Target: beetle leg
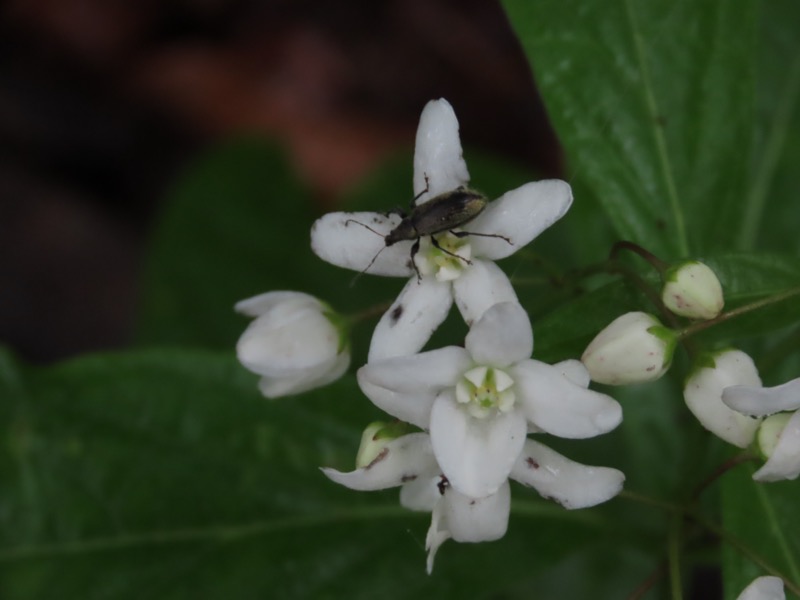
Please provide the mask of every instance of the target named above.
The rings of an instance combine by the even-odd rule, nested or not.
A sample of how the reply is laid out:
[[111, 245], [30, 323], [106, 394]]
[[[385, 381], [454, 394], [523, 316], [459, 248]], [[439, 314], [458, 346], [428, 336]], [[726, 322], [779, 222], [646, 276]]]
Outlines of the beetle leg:
[[508, 238], [499, 234], [491, 234], [479, 233], [467, 231], [455, 231], [451, 230], [448, 232], [459, 238], [470, 236], [472, 236], [498, 238], [506, 241], [509, 245], [513, 245], [512, 241]]
[[424, 189], [412, 199], [412, 207], [421, 196], [429, 191], [429, 180], [427, 174], [424, 175], [425, 182], [426, 184]]
[[436, 239], [432, 234], [430, 237], [432, 245], [444, 253], [463, 261], [468, 265], [472, 265], [472, 262], [470, 260], [456, 254], [440, 246], [440, 245]]
[[411, 248], [410, 253], [410, 259], [411, 265], [416, 273], [418, 281], [421, 282], [421, 275], [415, 261], [415, 257], [419, 250], [420, 244], [420, 238], [418, 237], [415, 241]]

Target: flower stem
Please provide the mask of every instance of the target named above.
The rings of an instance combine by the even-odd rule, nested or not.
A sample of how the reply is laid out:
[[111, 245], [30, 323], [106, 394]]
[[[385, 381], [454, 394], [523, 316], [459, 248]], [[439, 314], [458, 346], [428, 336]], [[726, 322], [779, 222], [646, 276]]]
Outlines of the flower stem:
[[610, 252], [609, 258], [613, 261], [618, 260], [618, 256], [622, 250], [627, 250], [639, 255], [649, 263], [663, 276], [664, 272], [669, 268], [670, 265], [639, 245], [629, 241], [618, 241], [613, 246]]
[[679, 514], [674, 514], [671, 519], [668, 536], [668, 557], [670, 577], [671, 596], [673, 600], [682, 600], [683, 596], [682, 591], [682, 581], [680, 565], [681, 553], [681, 535], [683, 516]]
[[758, 460], [758, 457], [748, 452], [743, 452], [727, 460], [715, 470], [696, 487], [691, 496], [692, 500], [697, 500], [704, 491], [724, 474], [740, 464], [750, 461]]
[[694, 323], [677, 332], [680, 340], [687, 338], [705, 329], [747, 313], [781, 302], [794, 296], [800, 295], [800, 287], [796, 287], [749, 304], [747, 304], [721, 314], [715, 318], [710, 320]]

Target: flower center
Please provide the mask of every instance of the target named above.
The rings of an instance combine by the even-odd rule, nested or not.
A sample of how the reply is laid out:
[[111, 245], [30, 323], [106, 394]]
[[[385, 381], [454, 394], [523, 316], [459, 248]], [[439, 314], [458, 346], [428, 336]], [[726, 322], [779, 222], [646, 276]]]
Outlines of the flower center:
[[514, 380], [504, 371], [496, 368], [484, 366], [477, 366], [464, 373], [456, 385], [456, 398], [458, 403], [462, 404], [473, 417], [483, 419], [499, 412], [505, 413], [511, 410], [515, 401], [515, 395], [513, 390]]
[[432, 242], [430, 236], [423, 238], [420, 243], [420, 248], [414, 258], [416, 266], [422, 275], [433, 275], [439, 281], [451, 281], [458, 278], [464, 269], [470, 264], [471, 255], [471, 246], [466, 237], [460, 238], [450, 233], [446, 233], [435, 236], [439, 246], [438, 249]]

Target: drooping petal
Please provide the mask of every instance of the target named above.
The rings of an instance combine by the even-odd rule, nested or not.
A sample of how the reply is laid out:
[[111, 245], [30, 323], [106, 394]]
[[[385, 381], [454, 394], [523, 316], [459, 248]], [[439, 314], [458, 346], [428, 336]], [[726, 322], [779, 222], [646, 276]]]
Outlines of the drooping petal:
[[414, 272], [410, 260], [410, 252], [413, 241], [399, 242], [388, 248], [385, 243], [385, 236], [400, 223], [401, 218], [398, 214], [387, 215], [370, 212], [336, 212], [326, 214], [315, 222], [311, 230], [311, 249], [322, 259], [337, 266], [376, 275], [389, 276], [409, 276]]
[[724, 389], [722, 395], [723, 402], [729, 407], [746, 415], [761, 416], [772, 414], [777, 412], [800, 409], [800, 377], [778, 386], [768, 388], [744, 385], [735, 385]]
[[753, 480], [764, 482], [784, 480], [793, 480], [800, 476], [800, 411], [796, 411], [791, 417], [785, 426], [769, 459], [753, 476]]
[[588, 388], [591, 381], [591, 377], [588, 370], [582, 362], [576, 359], [568, 359], [552, 365], [557, 369], [571, 382], [584, 388]]
[[412, 355], [422, 349], [438, 326], [444, 321], [452, 304], [452, 290], [449, 282], [440, 282], [432, 278], [419, 279], [412, 277], [389, 309], [382, 317], [374, 331], [368, 356], [368, 362], [399, 356]]
[[301, 306], [315, 309], [319, 309], [322, 305], [320, 301], [313, 296], [301, 292], [291, 291], [274, 291], [265, 293], [237, 302], [234, 307], [235, 311], [246, 316], [257, 317], [277, 306], [284, 303], [288, 303], [294, 306]]
[[441, 477], [437, 474], [432, 476], [424, 475], [403, 483], [400, 493], [400, 502], [402, 506], [411, 510], [431, 512], [437, 503], [441, 498], [439, 487]]
[[747, 447], [751, 442], [759, 425], [759, 420], [745, 416], [725, 405], [722, 400], [723, 390], [735, 385], [760, 386], [761, 382], [756, 368], [751, 358], [746, 354], [738, 350], [728, 350], [713, 357], [714, 367], [703, 367], [693, 372], [686, 382], [684, 389], [684, 399], [688, 407], [704, 427], [727, 442], [742, 448]]
[[526, 439], [526, 423], [521, 412], [514, 410], [507, 413], [500, 413], [481, 419], [473, 417], [457, 403], [452, 389], [446, 389], [435, 399], [431, 413], [430, 428], [431, 440], [438, 464], [454, 489], [473, 498], [480, 498], [496, 492], [506, 479]]
[[342, 376], [349, 366], [350, 362], [350, 354], [348, 350], [336, 356], [332, 362], [319, 365], [313, 369], [288, 372], [280, 376], [274, 377], [265, 376], [260, 379], [258, 387], [262, 394], [269, 398], [277, 398], [282, 396], [298, 394], [330, 383]]
[[466, 338], [465, 346], [476, 364], [505, 367], [530, 357], [533, 350], [533, 332], [527, 313], [517, 302], [503, 302], [492, 306], [473, 324]]
[[418, 205], [441, 194], [466, 185], [469, 181], [469, 174], [463, 157], [459, 134], [459, 124], [452, 106], [444, 99], [428, 101], [422, 112], [417, 130], [414, 161], [413, 189]]
[[463, 372], [467, 370], [472, 363], [466, 349], [455, 346], [450, 346], [418, 354], [394, 357], [371, 362], [359, 369], [358, 374], [359, 382], [367, 382], [402, 393], [412, 393], [429, 392], [435, 395], [444, 387], [454, 386]]
[[377, 407], [396, 418], [424, 429], [429, 428], [430, 414], [435, 396], [434, 391], [428, 391], [416, 393], [402, 393], [381, 387], [359, 378], [359, 384], [362, 391], [372, 402]]
[[500, 539], [506, 534], [510, 509], [510, 491], [508, 483], [504, 482], [495, 494], [477, 499], [468, 497], [451, 488], [447, 489], [441, 500], [434, 507], [431, 524], [426, 539], [426, 548], [428, 550], [427, 571], [429, 575], [432, 571], [435, 556], [442, 543], [451, 538], [459, 542], [475, 543]]
[[612, 468], [589, 466], [575, 462], [539, 443], [528, 439], [511, 472], [511, 477], [522, 484], [536, 489], [543, 497], [551, 499], [569, 509], [577, 509], [593, 506], [609, 500], [621, 491], [625, 478], [622, 472]]
[[567, 378], [559, 368], [534, 360], [529, 359], [516, 364], [510, 371], [519, 391], [518, 397], [527, 419], [543, 431], [565, 438], [587, 438], [602, 434], [612, 430], [621, 422], [622, 414], [620, 405], [611, 397], [577, 385]]
[[400, 437], [387, 443], [383, 451], [366, 467], [349, 472], [343, 472], [330, 468], [321, 468], [324, 474], [332, 480], [351, 489], [362, 491], [371, 491], [395, 487], [424, 475], [430, 477], [430, 473], [437, 468], [428, 435], [423, 433], [415, 433]]
[[773, 576], [763, 576], [757, 578], [749, 585], [742, 592], [737, 598], [737, 600], [785, 600], [784, 585], [781, 578]]
[[465, 269], [461, 276], [452, 282], [456, 303], [464, 319], [468, 326], [481, 317], [486, 310], [495, 304], [503, 302], [518, 302], [516, 294], [506, 274], [496, 265], [492, 262], [473, 258], [472, 265]]
[[497, 237], [474, 236], [470, 238], [475, 256], [496, 260], [505, 258], [525, 246], [564, 215], [572, 204], [572, 194], [570, 186], [562, 180], [544, 180], [526, 184], [505, 194], [487, 206], [481, 214], [464, 228], [466, 231], [502, 236], [508, 240]]

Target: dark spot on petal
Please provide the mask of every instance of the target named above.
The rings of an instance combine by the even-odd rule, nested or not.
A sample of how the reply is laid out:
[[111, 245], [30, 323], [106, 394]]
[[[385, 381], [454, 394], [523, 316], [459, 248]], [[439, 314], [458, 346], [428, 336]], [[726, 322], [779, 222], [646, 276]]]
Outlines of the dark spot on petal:
[[417, 475], [403, 475], [401, 478], [401, 482], [404, 483], [408, 482], [413, 481], [417, 478]]
[[475, 501], [474, 499], [470, 501], [469, 505], [472, 506], [476, 504], [476, 499]]
[[365, 470], [369, 470], [375, 465], [383, 460], [388, 456], [389, 450], [388, 448], [384, 448], [365, 468]]
[[540, 467], [539, 463], [538, 463], [531, 457], [527, 457], [525, 462], [528, 466], [529, 467], [533, 469], [539, 469]]
[[441, 495], [444, 495], [448, 487], [450, 486], [449, 481], [444, 475], [440, 475], [440, 480], [437, 485], [439, 491]]
[[390, 317], [392, 324], [396, 324], [399, 320], [403, 314], [404, 308], [402, 304], [398, 304], [390, 313]]

